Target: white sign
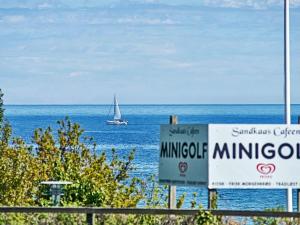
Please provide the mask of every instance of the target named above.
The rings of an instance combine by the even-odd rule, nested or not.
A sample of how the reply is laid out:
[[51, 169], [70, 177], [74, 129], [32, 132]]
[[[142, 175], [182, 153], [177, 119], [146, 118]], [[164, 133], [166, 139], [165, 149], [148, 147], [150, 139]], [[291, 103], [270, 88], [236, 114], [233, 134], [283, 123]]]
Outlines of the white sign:
[[167, 184], [179, 186], [179, 185], [204, 186], [208, 186], [208, 161], [207, 144], [208, 136], [207, 125], [161, 125], [160, 130], [160, 148], [159, 171], [159, 182], [162, 184]]
[[300, 188], [300, 125], [295, 125], [223, 125], [209, 124], [209, 188], [285, 188], [289, 187], [296, 188]]

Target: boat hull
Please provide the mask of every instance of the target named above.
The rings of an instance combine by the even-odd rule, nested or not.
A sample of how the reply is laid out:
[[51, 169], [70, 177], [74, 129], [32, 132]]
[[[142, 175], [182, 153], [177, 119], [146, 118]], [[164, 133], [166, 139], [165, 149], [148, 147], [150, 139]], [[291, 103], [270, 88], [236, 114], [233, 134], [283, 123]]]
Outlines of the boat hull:
[[126, 125], [129, 123], [126, 121], [119, 121], [117, 120], [109, 121], [110, 120], [106, 121], [106, 124], [109, 125]]

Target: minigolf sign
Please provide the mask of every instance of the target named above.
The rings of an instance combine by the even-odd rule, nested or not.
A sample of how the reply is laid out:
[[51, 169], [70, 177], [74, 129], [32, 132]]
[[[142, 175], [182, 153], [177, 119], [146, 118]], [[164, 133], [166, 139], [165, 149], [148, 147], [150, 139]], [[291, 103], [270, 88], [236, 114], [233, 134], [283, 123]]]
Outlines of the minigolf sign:
[[159, 176], [159, 183], [180, 186], [180, 185], [189, 186], [208, 186], [208, 148], [207, 144], [208, 138], [208, 125], [187, 125], [181, 124], [179, 125], [161, 125], [160, 130]]
[[214, 188], [300, 188], [300, 125], [254, 125], [222, 124], [209, 124], [209, 187]]

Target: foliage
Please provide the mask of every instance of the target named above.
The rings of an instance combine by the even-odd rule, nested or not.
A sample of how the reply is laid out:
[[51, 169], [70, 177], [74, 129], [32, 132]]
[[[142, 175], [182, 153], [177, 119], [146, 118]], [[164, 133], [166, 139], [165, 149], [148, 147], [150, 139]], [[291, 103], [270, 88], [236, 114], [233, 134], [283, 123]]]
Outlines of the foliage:
[[147, 186], [146, 185], [145, 189], [148, 190], [145, 194], [145, 199], [144, 199], [146, 207], [149, 208], [164, 208], [168, 207], [168, 197], [167, 192], [168, 186], [166, 185], [160, 186], [156, 181], [154, 176], [150, 176], [146, 182]]
[[65, 186], [65, 193], [61, 200], [62, 205], [94, 206], [111, 207], [134, 207], [143, 196], [143, 184], [141, 180], [136, 178], [129, 178], [129, 172], [133, 170], [132, 162], [134, 158], [134, 150], [126, 157], [120, 159], [113, 148], [111, 159], [108, 159], [106, 153], [96, 154], [96, 145], [92, 143], [92, 139], [82, 137], [83, 132], [79, 124], [73, 123], [67, 118], [58, 122], [58, 129], [55, 135], [51, 128], [35, 130], [33, 138], [33, 145], [27, 145], [21, 138], [13, 138], [11, 144], [8, 145], [11, 131], [2, 133], [10, 134], [3, 138], [7, 140], [1, 142], [0, 161], [0, 205], [51, 205], [51, 199], [45, 193], [50, 190], [48, 186], [39, 184], [43, 181], [54, 180], [59, 180], [72, 181], [74, 184]]
[[[264, 217], [254, 217], [252, 220], [254, 225], [295, 225], [299, 224], [299, 219], [284, 218]], [[277, 212], [284, 211], [284, 209], [279, 207], [276, 208], [266, 209], [266, 211], [271, 212]]]
[[1, 88], [0, 89], [0, 126], [2, 124], [3, 120], [4, 113], [3, 102], [3, 94]]
[[21, 205], [34, 205], [34, 194], [36, 191], [38, 186], [37, 182], [38, 178], [37, 165], [36, 160], [32, 154], [28, 154], [28, 149], [23, 147], [24, 143], [17, 139], [14, 147], [6, 147], [2, 148], [0, 156], [0, 201], [1, 205], [8, 205], [12, 206]]
[[34, 225], [86, 225], [86, 216], [83, 214], [67, 214], [63, 213], [59, 214], [48, 214], [41, 213], [33, 214], [11, 213], [9, 214], [0, 214], [0, 224], [19, 225], [29, 225], [27, 224]]
[[[12, 130], [10, 125], [4, 118], [3, 111], [4, 113], [3, 102], [2, 98], [3, 94], [0, 88], [0, 179], [0, 204], [5, 205], [18, 205], [22, 204], [25, 205], [32, 204], [33, 200], [31, 193], [34, 188], [31, 181], [34, 181], [33, 176], [34, 170], [31, 170], [34, 163], [32, 155], [28, 154], [28, 150], [25, 146], [24, 142], [20, 139], [16, 138], [12, 140], [14, 147], [9, 146]], [[27, 178], [30, 182], [26, 182]]]
[[194, 219], [195, 223], [195, 224], [200, 225], [220, 225], [222, 224], [217, 216], [214, 216], [210, 211], [204, 210], [201, 206], [200, 209], [198, 213]]
[[199, 211], [196, 216], [191, 216], [159, 215], [107, 215], [103, 215], [96, 217], [96, 224], [114, 225], [118, 224], [141, 225], [220, 225], [224, 224], [218, 217], [213, 215], [210, 211], [205, 210], [199, 205]]
[[8, 146], [9, 140], [10, 140], [12, 131], [11, 128], [10, 124], [5, 120], [4, 115], [3, 98], [3, 94], [0, 88], [0, 151], [1, 151], [3, 147]]

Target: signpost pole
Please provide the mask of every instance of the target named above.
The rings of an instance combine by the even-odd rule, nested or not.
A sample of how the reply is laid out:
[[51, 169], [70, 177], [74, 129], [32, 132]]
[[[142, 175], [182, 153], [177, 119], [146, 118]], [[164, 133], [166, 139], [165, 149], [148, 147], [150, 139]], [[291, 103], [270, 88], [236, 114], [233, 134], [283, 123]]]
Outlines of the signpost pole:
[[[297, 189], [297, 209], [299, 213], [300, 211], [300, 189]], [[298, 116], [298, 124], [300, 124], [300, 116]]]
[[[168, 203], [168, 208], [171, 209], [176, 209], [176, 186], [170, 185], [169, 184]], [[177, 116], [173, 115], [171, 115], [170, 118], [170, 124], [176, 124], [178, 123]]]
[[208, 208], [209, 210], [216, 209], [217, 209], [217, 190], [215, 189], [208, 189]]
[[[284, 81], [285, 99], [285, 121], [287, 125], [291, 124], [290, 107], [290, 48], [289, 41], [290, 43], [289, 32], [289, 0], [285, 0], [284, 3], [284, 71], [285, 77]], [[288, 212], [292, 212], [293, 211], [292, 194], [292, 188], [288, 188], [287, 191], [287, 208]]]

